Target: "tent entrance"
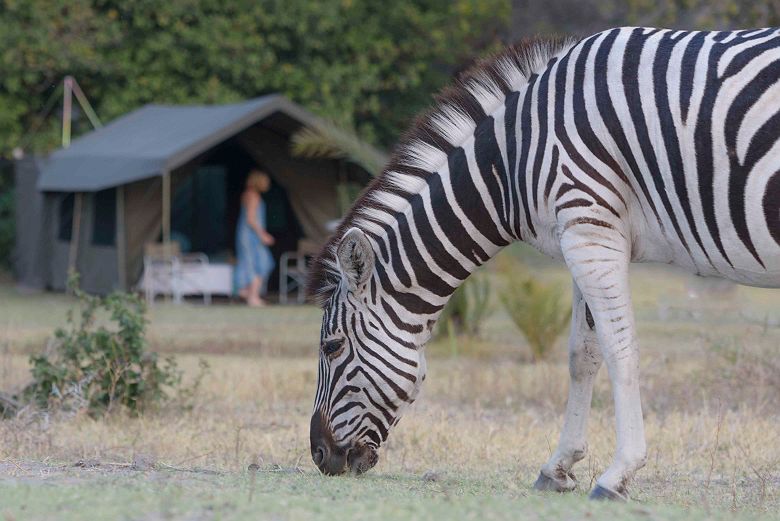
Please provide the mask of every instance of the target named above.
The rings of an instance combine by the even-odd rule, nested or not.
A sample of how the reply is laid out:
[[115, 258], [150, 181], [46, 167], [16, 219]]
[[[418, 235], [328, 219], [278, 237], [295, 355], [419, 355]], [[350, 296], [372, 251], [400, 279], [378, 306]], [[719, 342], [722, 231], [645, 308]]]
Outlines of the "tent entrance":
[[259, 168], [268, 172], [272, 179], [271, 190], [262, 196], [266, 204], [268, 232], [275, 237], [276, 242], [271, 248], [277, 267], [270, 277], [268, 283], [268, 291], [273, 292], [278, 290], [278, 265], [282, 253], [297, 250], [298, 241], [303, 237], [302, 228], [294, 212], [287, 193], [283, 187], [274, 180], [274, 172], [256, 163], [241, 145], [231, 140], [214, 149], [192, 168], [175, 175], [171, 211], [171, 240], [179, 242], [183, 252], [204, 252], [211, 262], [235, 262], [235, 231], [241, 209], [241, 197], [249, 171], [253, 168]]
[[172, 200], [171, 223], [171, 240], [178, 242], [183, 252], [202, 252], [214, 259], [224, 255], [229, 249], [224, 227], [226, 217], [227, 195], [226, 186], [228, 171], [224, 164], [206, 164], [196, 168], [191, 174], [178, 182]]

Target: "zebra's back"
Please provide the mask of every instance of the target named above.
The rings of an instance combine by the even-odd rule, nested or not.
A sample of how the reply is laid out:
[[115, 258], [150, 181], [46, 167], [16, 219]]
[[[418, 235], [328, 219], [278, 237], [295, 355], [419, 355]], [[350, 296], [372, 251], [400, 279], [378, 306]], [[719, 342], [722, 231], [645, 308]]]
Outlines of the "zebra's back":
[[555, 142], [565, 157], [560, 164], [608, 199], [617, 197], [624, 201], [632, 221], [637, 260], [664, 261], [682, 265], [705, 275], [720, 275], [745, 284], [780, 287], [780, 81], [780, 33], [775, 29], [728, 32], [698, 32], [635, 28], [622, 28], [603, 32], [583, 40], [561, 57], [551, 78], [556, 100]]

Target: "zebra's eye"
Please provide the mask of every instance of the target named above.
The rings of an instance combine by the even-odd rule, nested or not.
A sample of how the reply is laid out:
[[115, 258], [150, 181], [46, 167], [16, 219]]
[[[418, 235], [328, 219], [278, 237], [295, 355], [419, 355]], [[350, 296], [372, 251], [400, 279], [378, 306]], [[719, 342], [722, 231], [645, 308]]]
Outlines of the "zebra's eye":
[[327, 356], [331, 357], [335, 356], [339, 352], [340, 352], [344, 344], [345, 339], [336, 339], [327, 341], [322, 344], [322, 352]]

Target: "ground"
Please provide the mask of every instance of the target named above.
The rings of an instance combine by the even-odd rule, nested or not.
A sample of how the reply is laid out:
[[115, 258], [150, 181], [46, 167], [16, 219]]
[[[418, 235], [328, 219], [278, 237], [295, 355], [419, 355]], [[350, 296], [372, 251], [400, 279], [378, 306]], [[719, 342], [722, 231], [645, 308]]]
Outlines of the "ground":
[[[634, 500], [626, 505], [593, 504], [584, 497], [596, 477], [607, 465], [614, 447], [613, 412], [606, 373], [597, 382], [590, 432], [590, 456], [575, 469], [581, 489], [570, 496], [535, 493], [530, 486], [557, 441], [567, 389], [567, 365], [563, 338], [547, 362], [533, 364], [525, 341], [497, 305], [479, 339], [438, 340], [428, 347], [429, 371], [423, 395], [392, 434], [376, 468], [362, 477], [329, 478], [318, 475], [308, 452], [308, 420], [314, 395], [319, 312], [313, 307], [244, 308], [234, 305], [213, 306], [156, 304], [150, 311], [149, 343], [157, 351], [175, 354], [189, 376], [196, 374], [200, 357], [212, 366], [195, 399], [135, 418], [120, 414], [101, 420], [27, 412], [16, 419], [0, 421], [0, 519], [97, 518], [158, 519], [307, 519], [311, 518], [408, 519], [447, 516], [454, 518], [519, 519], [780, 519], [780, 292], [705, 283], [666, 268], [638, 266], [632, 276], [642, 355], [642, 387], [649, 452], [648, 463], [630, 489]], [[12, 285], [0, 285], [0, 390], [13, 391], [28, 381], [27, 357], [43, 347], [49, 333], [62, 322], [72, 301], [64, 295], [20, 295]], [[568, 279], [563, 268], [517, 250], [536, 277], [566, 285]], [[492, 274], [494, 288], [500, 287], [500, 275]]]

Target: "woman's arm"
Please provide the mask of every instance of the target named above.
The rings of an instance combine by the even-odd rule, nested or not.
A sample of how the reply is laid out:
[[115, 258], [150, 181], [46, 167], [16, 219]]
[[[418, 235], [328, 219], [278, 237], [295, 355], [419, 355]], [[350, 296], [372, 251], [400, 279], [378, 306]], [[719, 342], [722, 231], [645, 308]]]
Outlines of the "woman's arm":
[[260, 202], [260, 198], [257, 194], [251, 193], [246, 196], [245, 204], [246, 218], [249, 225], [255, 232], [263, 244], [270, 246], [276, 241], [262, 226], [257, 217], [257, 212]]

